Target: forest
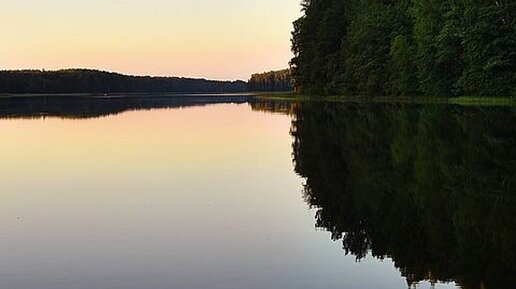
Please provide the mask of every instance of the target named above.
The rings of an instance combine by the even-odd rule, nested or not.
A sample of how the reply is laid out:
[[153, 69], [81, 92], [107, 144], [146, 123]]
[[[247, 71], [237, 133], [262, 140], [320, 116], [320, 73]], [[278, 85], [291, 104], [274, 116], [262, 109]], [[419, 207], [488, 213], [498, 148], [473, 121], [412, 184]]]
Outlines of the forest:
[[469, 0], [465, 1], [429, 0], [302, 0], [304, 15], [293, 24], [292, 47], [295, 56], [291, 61], [292, 75], [296, 89], [306, 94], [332, 95], [403, 96], [516, 96], [516, 1], [498, 0]]
[[291, 78], [291, 74], [289, 69], [284, 69], [286, 70], [273, 71], [262, 73], [253, 74], [248, 82], [248, 90], [257, 92], [258, 91], [289, 91], [293, 90]]
[[245, 81], [217, 81], [202, 79], [197, 79], [173, 77], [155, 77], [131, 76], [114, 73], [95, 70], [75, 69], [52, 71], [30, 70], [8, 71], [0, 71], [0, 93], [25, 94], [29, 93], [36, 94], [69, 93], [138, 93], [185, 92], [217, 93], [226, 92], [244, 92], [247, 90]]

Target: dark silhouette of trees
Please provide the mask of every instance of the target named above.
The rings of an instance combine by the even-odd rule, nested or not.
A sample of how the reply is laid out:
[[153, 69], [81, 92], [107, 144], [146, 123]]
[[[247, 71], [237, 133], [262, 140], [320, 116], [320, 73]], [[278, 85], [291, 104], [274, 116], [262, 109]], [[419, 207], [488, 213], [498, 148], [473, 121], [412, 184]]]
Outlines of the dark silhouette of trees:
[[471, 1], [419, 0], [303, 0], [302, 4], [304, 15], [294, 23], [294, 31], [292, 37], [292, 49], [295, 55], [291, 62], [291, 67], [295, 86], [309, 94], [380, 95], [422, 95], [441, 96], [464, 95], [516, 95], [516, 7], [516, 1], [475, 0]]
[[216, 81], [201, 79], [196, 79], [172, 77], [155, 77], [129, 76], [115, 73], [93, 70], [86, 70], [73, 69], [69, 70], [49, 71], [32, 70], [14, 71], [0, 71], [0, 93], [28, 94], [26, 93], [41, 94], [66, 93], [149, 93], [172, 92], [203, 92], [207, 93], [234, 92], [242, 92], [246, 91], [246, 83], [243, 81]]

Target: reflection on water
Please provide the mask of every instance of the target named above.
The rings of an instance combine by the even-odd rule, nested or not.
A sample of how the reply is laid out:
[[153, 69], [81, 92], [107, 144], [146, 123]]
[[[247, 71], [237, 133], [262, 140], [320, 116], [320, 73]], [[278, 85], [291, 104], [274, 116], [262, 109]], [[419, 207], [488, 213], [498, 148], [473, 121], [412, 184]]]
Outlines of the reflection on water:
[[[516, 108], [485, 108], [432, 105], [397, 105], [312, 102], [264, 101], [245, 96], [237, 97], [195, 97], [91, 99], [36, 98], [0, 100], [0, 171], [0, 226], [5, 234], [0, 240], [0, 288], [18, 289], [37, 288], [41, 289], [242, 288], [303, 288], [396, 289], [414, 285], [421, 288], [497, 289], [516, 288], [516, 126]], [[314, 217], [316, 227], [330, 234], [314, 231]]]
[[0, 99], [0, 118], [26, 118], [49, 117], [74, 118], [88, 118], [99, 117], [118, 114], [125, 111], [154, 109], [165, 108], [175, 108], [199, 106], [210, 104], [237, 103], [244, 103], [252, 97], [248, 95], [184, 95], [162, 96], [140, 96], [136, 95], [132, 96], [99, 96], [95, 97], [89, 96], [64, 96], [32, 97], [21, 97]]
[[319, 103], [305, 103], [296, 110], [293, 126], [295, 171], [306, 179], [304, 196], [308, 204], [317, 209], [316, 220], [317, 227], [327, 229], [335, 240], [340, 239], [346, 252], [361, 259], [371, 252], [377, 258], [391, 257], [410, 285], [423, 280], [440, 281], [455, 281], [464, 289], [487, 289], [516, 288], [516, 125], [516, 110], [511, 108], [467, 108], [438, 105], [420, 106]]

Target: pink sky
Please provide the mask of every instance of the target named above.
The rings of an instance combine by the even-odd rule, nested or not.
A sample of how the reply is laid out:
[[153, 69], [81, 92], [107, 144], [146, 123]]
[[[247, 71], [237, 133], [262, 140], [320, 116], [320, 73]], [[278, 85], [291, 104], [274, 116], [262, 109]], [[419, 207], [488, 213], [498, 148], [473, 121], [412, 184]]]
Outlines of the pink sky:
[[290, 38], [292, 23], [300, 14], [299, 0], [145, 0], [20, 0], [16, 1], [5, 1], [0, 4], [0, 30], [2, 37], [0, 48], [0, 69], [35, 69], [92, 68], [138, 75], [202, 77], [214, 79], [248, 79], [251, 73], [286, 68], [291, 57]]

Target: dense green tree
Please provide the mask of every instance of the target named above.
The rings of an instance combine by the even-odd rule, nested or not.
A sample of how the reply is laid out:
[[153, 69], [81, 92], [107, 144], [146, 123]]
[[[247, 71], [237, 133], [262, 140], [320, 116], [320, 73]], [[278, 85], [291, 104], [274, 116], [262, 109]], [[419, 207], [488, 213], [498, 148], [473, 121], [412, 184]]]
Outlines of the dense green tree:
[[413, 0], [404, 0], [400, 1], [395, 1], [393, 8], [393, 28], [392, 41], [390, 46], [389, 63], [387, 64], [390, 70], [389, 75], [389, 81], [387, 84], [387, 94], [398, 95], [417, 95], [419, 88], [417, 73], [417, 69], [414, 65], [416, 51], [414, 43], [413, 30], [413, 15], [412, 10], [413, 4]]
[[418, 84], [416, 70], [414, 66], [413, 67], [415, 50], [407, 35], [399, 34], [393, 38], [390, 53], [390, 63], [391, 69], [388, 90], [388, 94], [404, 96], [409, 95], [416, 95], [418, 92]]
[[309, 92], [315, 92], [324, 91], [327, 93], [333, 93], [336, 88], [325, 85], [332, 82], [334, 77], [339, 71], [339, 63], [341, 46], [346, 36], [346, 28], [348, 23], [346, 12], [349, 6], [346, 1], [336, 0], [306, 0], [302, 2], [305, 15], [299, 19], [294, 24], [294, 30], [292, 40], [292, 49], [295, 55], [291, 62], [293, 73], [296, 77], [298, 89], [301, 85], [303, 90]]
[[457, 85], [468, 94], [497, 95], [516, 95], [516, 1], [506, 0], [467, 0], [464, 8], [462, 40], [464, 45], [464, 60], [466, 64], [464, 72]]
[[516, 95], [516, 5], [515, 1], [474, 0], [313, 0], [302, 2], [304, 15], [294, 23], [292, 46], [294, 57], [291, 62], [294, 85], [303, 92], [310, 94], [380, 95], [427, 95], [431, 96], [472, 95]]
[[342, 91], [347, 94], [358, 95], [382, 95], [386, 94], [386, 84], [389, 79], [389, 72], [388, 67], [391, 39], [391, 32], [393, 28], [393, 6], [391, 1], [367, 0], [358, 2], [353, 6], [352, 13], [353, 17], [348, 30], [348, 36], [343, 46], [342, 59], [342, 67], [345, 76]]

